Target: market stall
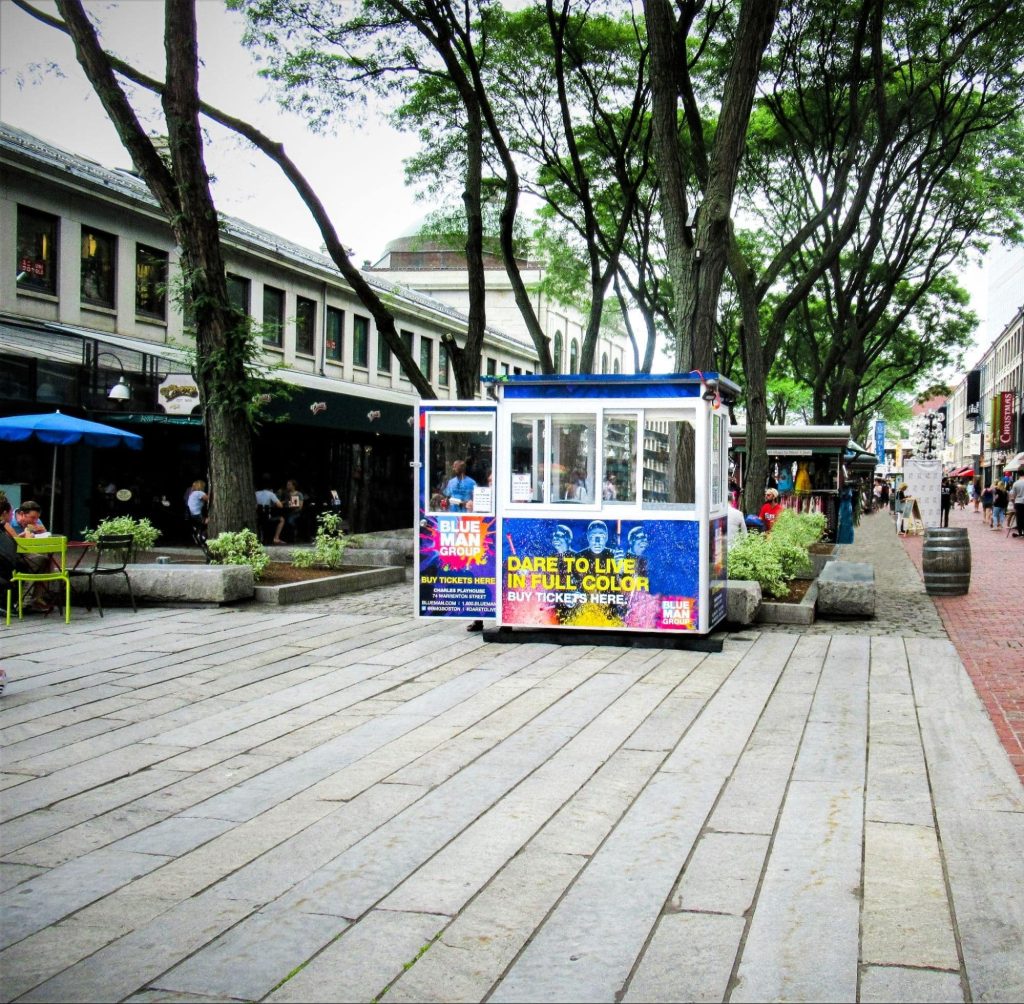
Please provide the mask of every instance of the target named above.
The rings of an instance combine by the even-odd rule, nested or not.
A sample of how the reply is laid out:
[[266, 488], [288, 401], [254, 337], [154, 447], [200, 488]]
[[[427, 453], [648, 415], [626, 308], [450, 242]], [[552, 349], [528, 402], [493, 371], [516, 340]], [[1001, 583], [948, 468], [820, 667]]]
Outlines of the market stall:
[[[822, 513], [826, 518], [825, 540], [835, 542], [838, 531], [840, 494], [847, 484], [849, 473], [846, 466], [848, 454], [853, 458], [873, 456], [850, 440], [850, 426], [769, 426], [767, 430], [767, 450], [769, 462], [769, 485], [778, 489], [783, 506], [797, 511]], [[730, 452], [734, 467], [734, 478], [742, 487], [747, 466], [746, 429], [743, 425], [730, 428], [731, 445]]]

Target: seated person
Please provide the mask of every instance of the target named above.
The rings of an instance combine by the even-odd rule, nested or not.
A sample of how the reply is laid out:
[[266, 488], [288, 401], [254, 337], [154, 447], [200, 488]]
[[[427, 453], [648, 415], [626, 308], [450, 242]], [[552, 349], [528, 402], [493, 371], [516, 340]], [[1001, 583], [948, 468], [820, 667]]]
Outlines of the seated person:
[[9, 520], [10, 525], [14, 530], [17, 537], [31, 537], [48, 533], [40, 518], [41, 508], [38, 502], [30, 501], [25, 501], [22, 505], [15, 509]]
[[[6, 531], [10, 536], [31, 539], [36, 537], [50, 535], [40, 520], [41, 507], [36, 501], [26, 501], [10, 513], [10, 502], [5, 502], [8, 513], [3, 516]], [[39, 573], [47, 570], [50, 565], [50, 554], [18, 554], [15, 566], [27, 572]], [[30, 609], [49, 611], [52, 605], [46, 600], [46, 583], [36, 583], [30, 587], [25, 597]]]
[[293, 542], [298, 539], [298, 526], [302, 513], [305, 497], [298, 489], [295, 481], [289, 478], [282, 493], [283, 504], [286, 511], [285, 521], [291, 533]]
[[[257, 506], [264, 507], [266, 511], [264, 517], [268, 525], [273, 521], [274, 527], [272, 544], [279, 545], [284, 543], [280, 535], [285, 522], [285, 517], [283, 513], [283, 504], [278, 497], [267, 485], [263, 484], [255, 493]], [[271, 510], [282, 510], [281, 512], [271, 512]]]
[[466, 474], [466, 463], [462, 460], [455, 460], [452, 465], [453, 476], [447, 483], [444, 490], [444, 494], [448, 502], [449, 511], [458, 512], [464, 512], [469, 511], [467, 504], [472, 500], [473, 491], [476, 487], [476, 482]]

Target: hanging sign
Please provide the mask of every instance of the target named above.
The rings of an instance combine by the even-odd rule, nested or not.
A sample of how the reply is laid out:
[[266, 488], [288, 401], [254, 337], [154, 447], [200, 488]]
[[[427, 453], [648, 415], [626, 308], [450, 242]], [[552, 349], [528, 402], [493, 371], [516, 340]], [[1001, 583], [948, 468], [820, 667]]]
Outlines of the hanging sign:
[[167, 375], [158, 387], [157, 400], [164, 412], [171, 415], [190, 415], [200, 402], [199, 389], [194, 378], [189, 374], [176, 373]]
[[999, 394], [1000, 399], [1001, 411], [1000, 421], [997, 427], [998, 431], [998, 442], [1000, 447], [1005, 448], [1010, 446], [1013, 442], [1013, 415], [1014, 391], [1004, 391]]

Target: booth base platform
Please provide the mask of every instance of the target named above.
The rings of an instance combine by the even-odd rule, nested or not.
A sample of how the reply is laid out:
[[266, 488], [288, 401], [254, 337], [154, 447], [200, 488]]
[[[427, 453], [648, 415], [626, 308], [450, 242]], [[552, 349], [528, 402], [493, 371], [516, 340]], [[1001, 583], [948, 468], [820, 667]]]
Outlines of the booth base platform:
[[561, 628], [519, 628], [494, 626], [483, 628], [482, 637], [485, 642], [511, 644], [537, 644], [603, 646], [635, 648], [659, 648], [716, 653], [723, 651], [723, 639], [721, 635], [696, 635], [687, 633], [568, 630]]

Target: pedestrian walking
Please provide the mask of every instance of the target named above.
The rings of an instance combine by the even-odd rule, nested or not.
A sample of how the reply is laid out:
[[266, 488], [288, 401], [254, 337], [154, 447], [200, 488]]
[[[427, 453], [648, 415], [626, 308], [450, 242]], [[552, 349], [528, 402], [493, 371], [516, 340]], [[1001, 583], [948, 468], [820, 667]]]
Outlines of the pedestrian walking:
[[983, 517], [983, 525], [991, 527], [992, 521], [993, 497], [994, 491], [992, 486], [988, 485], [981, 491], [981, 502]]
[[997, 531], [1002, 529], [1008, 504], [1008, 492], [1002, 481], [996, 483], [993, 489], [992, 529]]
[[945, 528], [949, 528], [949, 517], [952, 504], [953, 494], [953, 487], [949, 479], [943, 479], [940, 491], [940, 507], [941, 511], [940, 526]]
[[1014, 536], [1019, 538], [1024, 537], [1024, 470], [1018, 472], [1018, 477], [1011, 487], [1009, 494], [1009, 502], [1013, 504], [1015, 512], [1015, 521], [1016, 531]]

